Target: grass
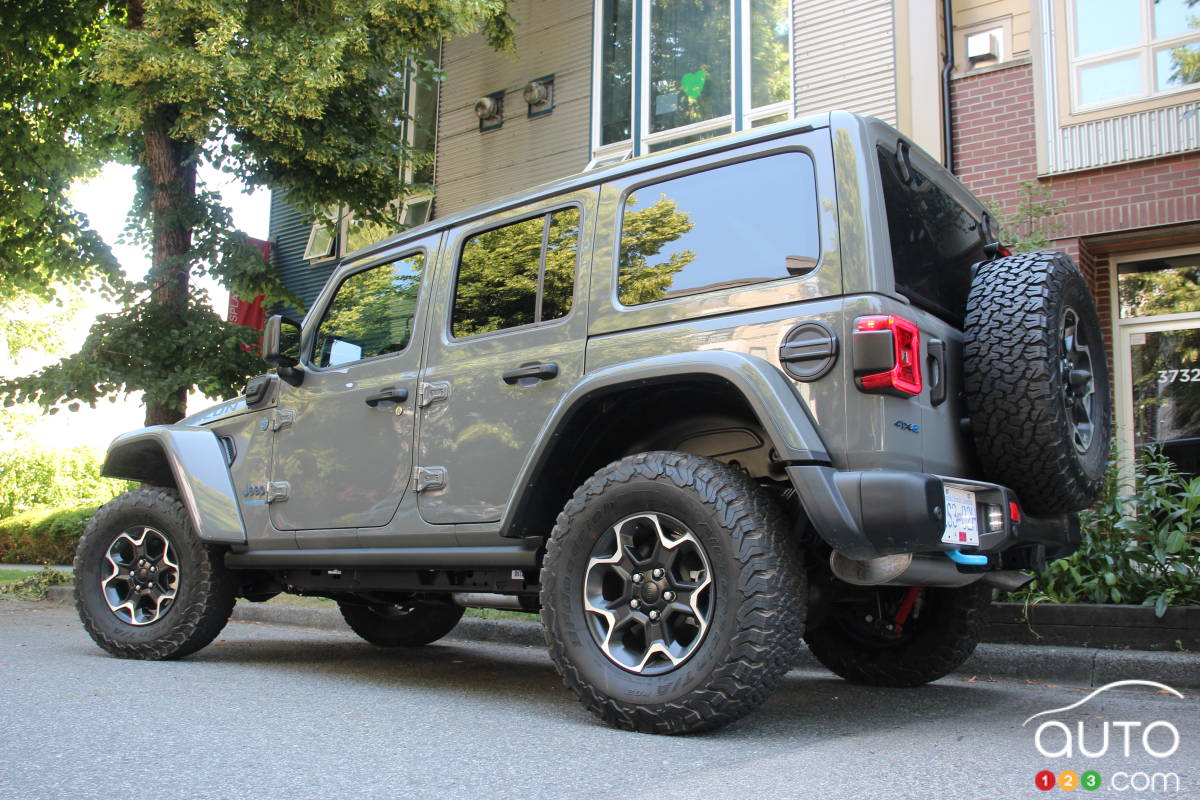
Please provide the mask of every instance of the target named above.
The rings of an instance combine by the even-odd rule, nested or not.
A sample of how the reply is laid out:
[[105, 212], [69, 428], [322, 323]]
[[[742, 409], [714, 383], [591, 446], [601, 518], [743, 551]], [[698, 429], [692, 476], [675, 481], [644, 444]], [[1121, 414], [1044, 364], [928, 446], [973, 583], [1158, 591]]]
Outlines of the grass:
[[[47, 595], [48, 588], [52, 586], [67, 585], [71, 584], [73, 579], [71, 574], [44, 566], [40, 571], [19, 573], [18, 579], [0, 583], [0, 595], [21, 600], [44, 600]], [[10, 570], [4, 572], [16, 572]]]
[[6, 569], [0, 569], [0, 583], [11, 583], [22, 579], [29, 576], [31, 573], [27, 571]]

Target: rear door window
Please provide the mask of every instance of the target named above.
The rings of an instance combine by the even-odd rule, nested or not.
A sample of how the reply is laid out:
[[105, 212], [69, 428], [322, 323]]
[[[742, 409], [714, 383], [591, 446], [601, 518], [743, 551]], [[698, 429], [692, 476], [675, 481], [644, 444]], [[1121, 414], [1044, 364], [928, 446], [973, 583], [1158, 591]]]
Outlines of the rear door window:
[[456, 282], [451, 327], [455, 339], [564, 318], [571, 310], [579, 243], [580, 209], [569, 207], [476, 234], [467, 239], [462, 249]]
[[971, 278], [971, 266], [985, 259], [980, 223], [949, 194], [891, 149], [879, 146], [878, 154], [897, 291], [915, 304], [956, 325], [962, 325]]

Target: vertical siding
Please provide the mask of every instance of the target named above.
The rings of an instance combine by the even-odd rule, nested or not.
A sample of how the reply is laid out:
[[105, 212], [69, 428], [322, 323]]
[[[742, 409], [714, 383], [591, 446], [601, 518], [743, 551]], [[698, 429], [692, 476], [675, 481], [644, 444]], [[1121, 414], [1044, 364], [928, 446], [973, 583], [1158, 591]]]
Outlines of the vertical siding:
[[[576, 0], [516, 0], [509, 5], [517, 24], [515, 54], [494, 53], [479, 35], [446, 41], [443, 48], [443, 66], [447, 76], [442, 86], [438, 119], [436, 215], [440, 215], [583, 170], [589, 159], [589, 138], [593, 3]], [[555, 75], [555, 107], [553, 113], [529, 120], [520, 90], [528, 81], [551, 74]], [[481, 133], [472, 107], [479, 98], [504, 89], [504, 123], [500, 129]]]
[[892, 124], [896, 123], [896, 71], [894, 37], [894, 9], [891, 0], [794, 0], [794, 51], [796, 111], [798, 116], [837, 109], [875, 116]]
[[315, 299], [336, 264], [336, 260], [330, 259], [313, 264], [303, 258], [311, 226], [299, 212], [288, 204], [282, 191], [274, 191], [271, 198], [269, 228], [272, 245], [271, 260], [285, 287], [297, 295], [309, 306]]
[[1070, 171], [1098, 167], [1122, 162], [1167, 156], [1200, 148], [1200, 117], [1196, 104], [1192, 103], [1057, 128], [1049, 155], [1048, 172]]

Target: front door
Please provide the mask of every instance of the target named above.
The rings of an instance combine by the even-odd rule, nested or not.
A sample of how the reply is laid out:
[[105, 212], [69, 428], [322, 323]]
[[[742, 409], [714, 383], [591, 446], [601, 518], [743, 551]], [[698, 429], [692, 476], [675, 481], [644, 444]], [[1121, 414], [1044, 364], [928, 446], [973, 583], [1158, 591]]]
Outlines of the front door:
[[447, 243], [444, 269], [451, 277], [435, 304], [421, 381], [422, 390], [418, 464], [418, 506], [422, 518], [431, 523], [485, 523], [499, 520], [511, 497], [522, 467], [561, 398], [582, 376], [587, 323], [582, 290], [577, 276], [594, 223], [595, 190], [586, 190], [494, 217], [460, 231]]
[[1193, 475], [1200, 474], [1200, 255], [1185, 253], [1120, 262], [1117, 266], [1119, 333], [1117, 351], [1118, 417], [1124, 454], [1137, 454], [1148, 447], [1159, 446], [1181, 471]]
[[420, 288], [429, 258], [436, 254], [436, 238], [398, 257], [342, 276], [334, 295], [321, 297], [314, 331], [306, 327], [302, 385], [295, 387], [284, 384], [272, 424], [276, 428], [270, 492], [272, 524], [280, 530], [325, 530], [383, 526], [391, 520], [409, 484], [413, 461], [414, 419], [424, 314]]

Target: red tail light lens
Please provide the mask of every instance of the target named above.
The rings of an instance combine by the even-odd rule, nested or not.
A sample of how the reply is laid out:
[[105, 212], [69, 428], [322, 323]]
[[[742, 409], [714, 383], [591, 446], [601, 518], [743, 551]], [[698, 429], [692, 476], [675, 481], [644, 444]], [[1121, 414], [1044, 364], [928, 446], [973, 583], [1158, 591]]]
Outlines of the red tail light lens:
[[882, 336], [891, 336], [891, 369], [861, 373], [856, 368], [856, 377], [859, 387], [866, 391], [885, 392], [911, 396], [920, 394], [923, 388], [920, 367], [920, 332], [918, 326], [906, 319], [892, 315], [858, 317], [855, 321], [854, 339], [856, 350], [867, 351], [878, 348], [878, 342], [868, 347], [867, 340]]

